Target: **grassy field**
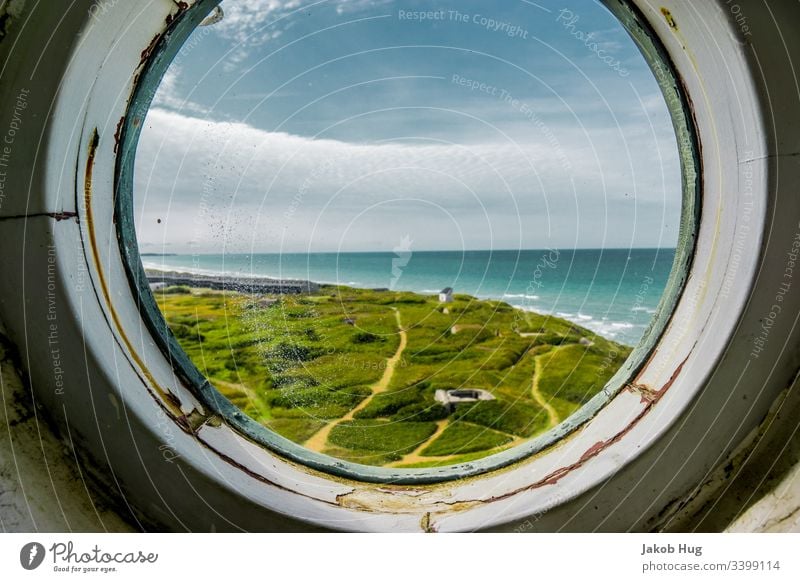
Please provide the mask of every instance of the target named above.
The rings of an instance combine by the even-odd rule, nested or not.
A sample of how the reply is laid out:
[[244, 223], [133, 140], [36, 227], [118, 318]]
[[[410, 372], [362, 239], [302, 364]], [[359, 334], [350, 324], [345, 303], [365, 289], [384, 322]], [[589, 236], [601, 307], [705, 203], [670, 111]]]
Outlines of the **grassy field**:
[[[404, 292], [363, 290], [326, 285], [315, 295], [250, 296], [237, 293], [175, 287], [155, 291], [156, 298], [172, 332], [195, 364], [225, 396], [258, 422], [290, 440], [339, 458], [366, 464], [402, 467], [432, 466], [477, 459], [515, 445], [544, 432], [571, 414], [600, 390], [629, 354], [631, 350], [562, 319], [514, 309], [506, 303], [456, 295], [452, 303], [440, 304], [436, 297]], [[457, 405], [451, 413], [433, 399], [436, 389], [477, 388], [489, 391], [496, 399]]]

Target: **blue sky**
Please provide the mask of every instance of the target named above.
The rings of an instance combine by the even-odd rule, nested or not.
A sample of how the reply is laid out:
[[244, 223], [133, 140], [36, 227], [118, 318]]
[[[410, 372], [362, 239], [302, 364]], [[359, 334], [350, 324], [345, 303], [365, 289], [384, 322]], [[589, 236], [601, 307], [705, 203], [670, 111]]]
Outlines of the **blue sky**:
[[165, 76], [146, 121], [137, 155], [135, 186], [138, 237], [144, 252], [389, 251], [401, 240], [412, 240], [414, 249], [567, 248], [673, 246], [677, 237], [680, 196], [679, 162], [669, 116], [653, 76], [635, 46], [617, 21], [598, 3], [586, 1], [532, 3], [524, 0], [435, 2], [346, 0], [224, 1], [222, 22], [195, 31]]

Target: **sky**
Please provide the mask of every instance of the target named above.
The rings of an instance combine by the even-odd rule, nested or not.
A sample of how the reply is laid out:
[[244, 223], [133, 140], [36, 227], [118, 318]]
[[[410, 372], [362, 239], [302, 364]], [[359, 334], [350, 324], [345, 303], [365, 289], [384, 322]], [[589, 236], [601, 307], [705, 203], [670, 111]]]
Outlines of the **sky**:
[[527, 0], [421, 2], [385, 0], [224, 0], [222, 21], [196, 29], [165, 74], [145, 122], [137, 152], [134, 180], [136, 227], [141, 251], [170, 253], [391, 251], [401, 241], [411, 241], [415, 250], [673, 247], [677, 239], [681, 198], [678, 152], [667, 107], [653, 75], [629, 35], [601, 4], [585, 0], [534, 3]]

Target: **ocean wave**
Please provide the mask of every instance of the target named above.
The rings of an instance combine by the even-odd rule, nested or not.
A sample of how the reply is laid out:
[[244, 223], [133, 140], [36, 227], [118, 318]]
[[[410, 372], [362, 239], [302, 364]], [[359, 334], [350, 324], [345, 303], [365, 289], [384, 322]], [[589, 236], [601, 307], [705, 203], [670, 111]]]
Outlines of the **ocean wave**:
[[573, 322], [607, 339], [615, 341], [621, 341], [629, 344], [634, 343], [638, 340], [638, 334], [632, 330], [643, 331], [647, 325], [634, 324], [629, 322], [619, 321], [612, 321], [606, 316], [596, 320], [593, 316], [580, 313], [576, 314], [565, 312], [554, 312], [550, 310], [540, 309], [535, 309], [529, 307], [518, 307], [525, 311], [530, 311], [544, 315], [555, 316]]
[[598, 334], [608, 339], [618, 339], [625, 340], [634, 337], [630, 330], [636, 329], [644, 331], [645, 325], [634, 325], [627, 322], [605, 322], [597, 320], [592, 321], [582, 323], [585, 327]]
[[521, 294], [506, 293], [501, 296], [504, 298], [508, 298], [512, 299], [516, 298], [520, 298], [534, 300], [541, 298], [537, 295]]

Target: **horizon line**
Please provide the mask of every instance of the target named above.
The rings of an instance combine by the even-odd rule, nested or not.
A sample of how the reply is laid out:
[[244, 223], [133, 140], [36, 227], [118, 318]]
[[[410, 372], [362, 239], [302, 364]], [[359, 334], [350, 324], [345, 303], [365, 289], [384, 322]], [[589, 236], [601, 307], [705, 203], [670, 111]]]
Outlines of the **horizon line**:
[[[518, 252], [541, 251], [616, 251], [625, 250], [629, 251], [646, 250], [667, 250], [674, 251], [678, 247], [669, 247], [559, 247], [551, 247], [516, 249], [421, 249], [407, 249], [408, 252], [417, 253], [458, 252]], [[172, 251], [158, 252], [140, 251], [139, 255], [249, 255], [262, 254], [266, 255], [303, 254], [309, 255], [314, 254], [378, 254], [395, 253], [395, 250], [364, 251], [352, 250], [344, 251], [326, 250], [324, 251], [265, 251], [216, 253], [212, 252], [178, 252]]]

